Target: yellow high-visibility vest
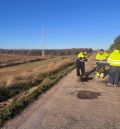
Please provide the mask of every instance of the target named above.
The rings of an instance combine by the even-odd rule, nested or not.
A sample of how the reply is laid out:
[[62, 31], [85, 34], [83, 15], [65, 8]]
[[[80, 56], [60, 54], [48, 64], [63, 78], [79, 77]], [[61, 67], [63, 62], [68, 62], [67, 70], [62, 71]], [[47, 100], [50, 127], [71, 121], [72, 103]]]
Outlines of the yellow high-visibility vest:
[[109, 56], [109, 55], [106, 51], [105, 54], [106, 58], [110, 57]]
[[83, 58], [87, 59], [87, 55], [84, 55], [83, 52], [81, 52], [78, 54], [78, 58]]
[[115, 50], [109, 55], [111, 56], [109, 56], [107, 61], [110, 66], [120, 66], [120, 51], [119, 50]]
[[108, 56], [105, 52], [101, 55], [100, 53], [97, 54], [95, 59], [101, 61], [106, 60]]

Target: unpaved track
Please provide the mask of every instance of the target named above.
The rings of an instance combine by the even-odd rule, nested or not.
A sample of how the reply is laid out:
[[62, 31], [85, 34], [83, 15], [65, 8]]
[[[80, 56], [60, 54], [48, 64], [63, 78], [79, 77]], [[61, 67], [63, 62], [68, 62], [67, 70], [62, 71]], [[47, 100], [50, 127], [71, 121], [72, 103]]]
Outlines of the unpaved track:
[[[107, 87], [102, 81], [89, 80], [88, 82], [84, 82], [78, 81], [76, 76], [76, 72], [74, 69], [70, 74], [63, 78], [59, 83], [46, 93], [44, 95], [40, 96], [38, 100], [32, 104], [24, 111], [17, 117], [7, 123], [6, 124], [2, 129], [120, 129], [120, 88]], [[98, 92], [102, 93], [101, 94], [97, 99], [81, 99], [77, 98], [77, 93], [82, 90], [88, 90]], [[94, 55], [87, 64], [88, 64], [87, 70], [88, 69], [89, 70], [94, 66], [93, 59]]]

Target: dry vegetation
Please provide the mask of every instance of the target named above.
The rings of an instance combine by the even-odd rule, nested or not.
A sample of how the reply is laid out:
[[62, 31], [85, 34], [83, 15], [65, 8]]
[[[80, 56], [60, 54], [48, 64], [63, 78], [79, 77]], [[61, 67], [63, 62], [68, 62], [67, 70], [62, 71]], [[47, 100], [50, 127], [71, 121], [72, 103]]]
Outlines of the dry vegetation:
[[47, 59], [39, 56], [34, 56], [19, 54], [0, 54], [0, 68], [5, 67], [16, 65], [21, 64], [32, 62], [39, 61]]
[[20, 107], [24, 107], [25, 103], [29, 103], [29, 101], [39, 94], [48, 89], [55, 83], [63, 76], [73, 69], [75, 67], [74, 62], [75, 57], [71, 56], [62, 56], [58, 57], [50, 58], [49, 59], [41, 61], [26, 63], [28, 64], [22, 64], [14, 66], [8, 67], [0, 68], [0, 121], [1, 123], [7, 119], [16, 112], [13, 110], [15, 110]]

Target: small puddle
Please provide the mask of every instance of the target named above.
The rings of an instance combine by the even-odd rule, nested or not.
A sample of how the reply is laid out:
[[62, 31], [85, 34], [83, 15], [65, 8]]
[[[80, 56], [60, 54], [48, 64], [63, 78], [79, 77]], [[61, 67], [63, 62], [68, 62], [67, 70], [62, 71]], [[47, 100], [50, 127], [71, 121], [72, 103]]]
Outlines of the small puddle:
[[102, 94], [100, 92], [96, 92], [84, 90], [83, 91], [79, 91], [77, 94], [77, 98], [82, 99], [96, 99]]

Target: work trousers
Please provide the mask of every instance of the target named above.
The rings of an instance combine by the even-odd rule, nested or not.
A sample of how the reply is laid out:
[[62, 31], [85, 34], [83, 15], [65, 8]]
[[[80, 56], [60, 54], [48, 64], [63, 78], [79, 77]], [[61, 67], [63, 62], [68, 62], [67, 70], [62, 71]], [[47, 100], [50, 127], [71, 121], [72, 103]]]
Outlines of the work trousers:
[[104, 69], [105, 72], [105, 70], [106, 64], [104, 63], [99, 63], [98, 65], [97, 63], [96, 71], [97, 71], [102, 68]]
[[120, 66], [111, 66], [109, 70], [109, 82], [114, 85], [114, 84], [117, 85], [120, 79]]
[[76, 68], [77, 76], [84, 76], [85, 74], [85, 62], [80, 61], [82, 60], [77, 59], [76, 64]]

